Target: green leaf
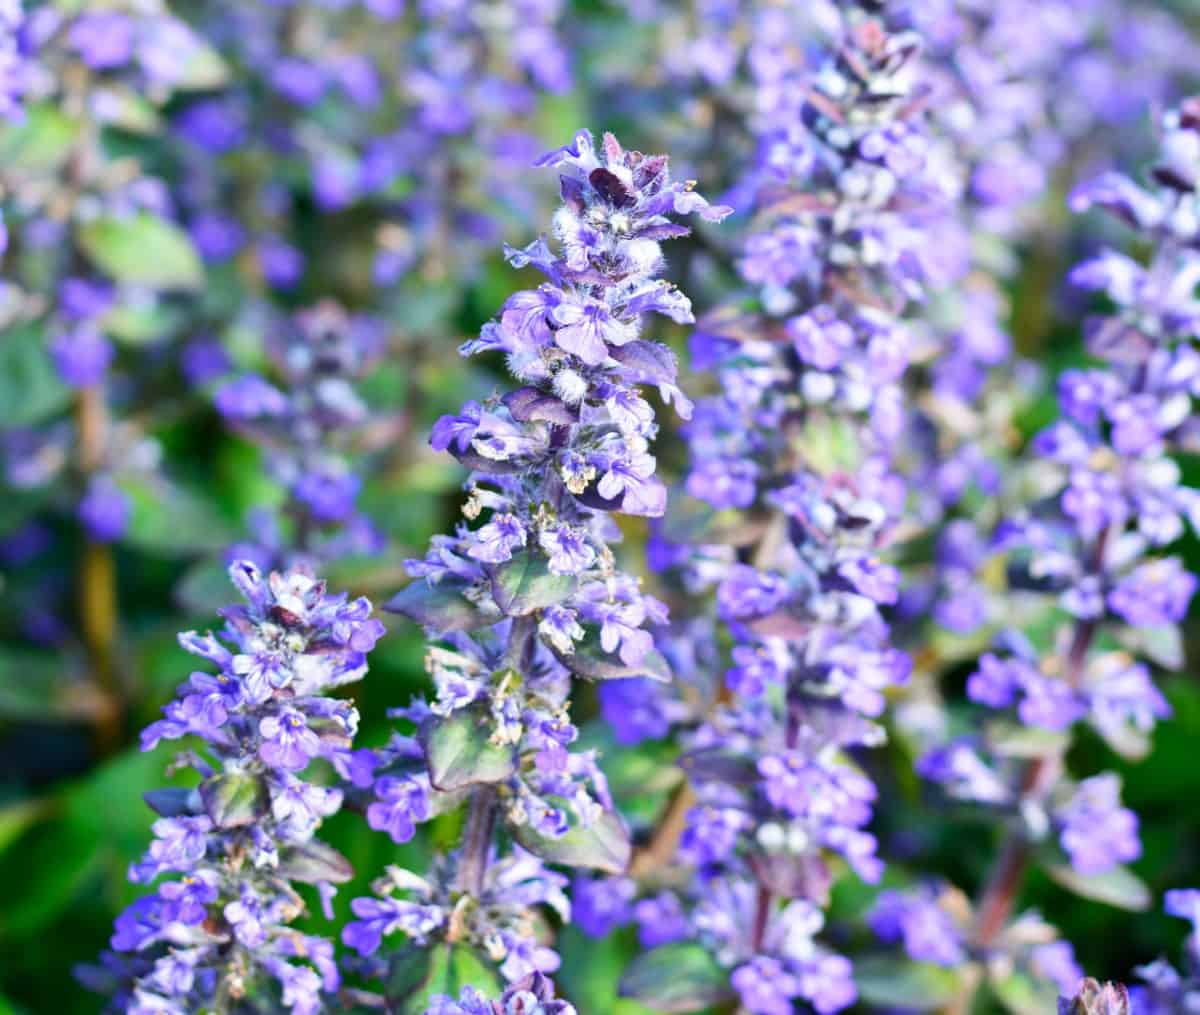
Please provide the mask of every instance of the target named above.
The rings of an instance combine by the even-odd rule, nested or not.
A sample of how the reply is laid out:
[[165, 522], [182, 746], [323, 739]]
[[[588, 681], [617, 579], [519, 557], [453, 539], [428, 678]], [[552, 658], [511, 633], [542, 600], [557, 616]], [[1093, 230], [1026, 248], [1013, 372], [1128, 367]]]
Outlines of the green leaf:
[[233, 540], [234, 533], [214, 504], [198, 492], [160, 477], [123, 476], [118, 481], [121, 488], [132, 500], [132, 513], [126, 538], [130, 543], [164, 556], [178, 556], [220, 550]]
[[1068, 732], [1025, 726], [1013, 721], [1001, 719], [988, 722], [985, 727], [988, 742], [998, 754], [1011, 758], [1034, 759], [1061, 752], [1070, 744], [1071, 737]]
[[839, 416], [814, 413], [807, 420], [798, 439], [799, 450], [807, 466], [822, 474], [841, 472], [852, 473], [856, 471], [863, 455], [858, 434], [860, 429], [851, 421]]
[[46, 814], [50, 805], [48, 799], [36, 799], [19, 800], [0, 807], [0, 852], [4, 851], [12, 842], [16, 840]]
[[[620, 816], [610, 811], [606, 811], [589, 826], [574, 823], [562, 837], [554, 838], [541, 834], [529, 824], [509, 826], [511, 834], [524, 848], [547, 861], [567, 866], [589, 868], [612, 874], [621, 874], [627, 869], [631, 854], [631, 844], [627, 830]], [[569, 807], [565, 801], [550, 798], [552, 804], [565, 810]]]
[[515, 769], [514, 749], [511, 745], [499, 746], [489, 742], [493, 727], [484, 708], [480, 705], [458, 710], [448, 717], [433, 717], [421, 725], [419, 738], [425, 753], [432, 785], [441, 791], [453, 791], [473, 784], [498, 782], [509, 777]]
[[655, 1010], [670, 1014], [697, 1012], [733, 997], [729, 982], [729, 971], [721, 967], [707, 949], [695, 942], [679, 942], [662, 946], [640, 954], [631, 962], [620, 981], [619, 992], [622, 997], [632, 998]]
[[96, 94], [96, 104], [101, 110], [104, 123], [109, 126], [141, 134], [153, 134], [161, 127], [161, 121], [158, 111], [148, 99], [123, 83], [113, 82], [99, 87]]
[[1149, 910], [1153, 901], [1150, 889], [1133, 871], [1123, 866], [1117, 866], [1101, 874], [1087, 875], [1078, 873], [1069, 863], [1053, 863], [1045, 867], [1049, 876], [1060, 885], [1080, 896], [1126, 910], [1139, 912]]
[[59, 378], [41, 337], [36, 330], [28, 328], [11, 330], [0, 337], [0, 427], [18, 427], [36, 424], [61, 411], [70, 403], [71, 393]]
[[889, 956], [871, 956], [854, 962], [854, 978], [861, 1000], [874, 1005], [923, 1011], [941, 1008], [958, 998], [964, 986], [963, 968], [950, 969], [927, 963], [921, 963]]
[[[36, 827], [20, 840], [20, 848], [6, 854], [4, 866], [0, 866], [3, 884], [0, 894], [0, 932], [25, 935], [43, 928], [67, 908], [79, 893], [83, 884], [93, 877], [103, 862], [101, 841], [66, 823], [46, 823]], [[33, 856], [53, 857], [53, 863], [29, 863]]]
[[159, 302], [145, 304], [121, 304], [113, 307], [104, 317], [101, 323], [106, 334], [127, 345], [142, 345], [158, 341], [171, 334], [178, 327], [180, 315], [177, 309]]
[[428, 950], [409, 948], [398, 954], [391, 962], [386, 991], [388, 1010], [396, 1015], [424, 1015], [436, 995], [445, 995], [457, 999], [463, 987], [472, 986], [486, 996], [498, 994], [501, 988], [496, 974], [472, 949], [464, 945], [439, 944]]
[[566, 599], [573, 594], [578, 584], [578, 578], [573, 575], [555, 575], [549, 571], [547, 558], [525, 549], [517, 553], [508, 561], [498, 565], [491, 571], [491, 581], [494, 600], [502, 612], [509, 616], [524, 616]]
[[494, 623], [498, 618], [483, 613], [464, 597], [465, 585], [443, 580], [434, 586], [419, 577], [395, 595], [384, 606], [385, 610], [402, 615], [425, 628], [440, 634], [452, 631], [469, 631]]
[[1045, 1015], [1056, 1010], [1058, 991], [1054, 985], [1046, 981], [1036, 979], [1024, 973], [1014, 972], [1002, 978], [992, 980], [990, 985], [992, 990], [1003, 1005], [1013, 1015]]
[[640, 665], [632, 666], [624, 663], [619, 656], [606, 652], [600, 643], [599, 628], [591, 624], [582, 624], [586, 635], [575, 644], [573, 653], [567, 654], [554, 651], [560, 661], [577, 675], [593, 680], [602, 680], [644, 677], [668, 683], [671, 678], [670, 666], [658, 650], [651, 650]]
[[632, 959], [634, 934], [632, 928], [620, 930], [599, 939], [587, 936], [577, 928], [568, 925], [561, 928], [555, 939], [555, 949], [562, 958], [562, 966], [553, 976], [560, 995], [571, 1000], [579, 1012], [594, 1012], [606, 1015], [659, 1015], [658, 1011], [653, 1010], [633, 999], [619, 997], [620, 979]]
[[390, 1000], [403, 1002], [415, 995], [431, 977], [435, 954], [445, 956], [445, 950], [442, 946], [431, 949], [411, 945], [394, 954], [390, 959], [386, 981], [386, 997]]
[[118, 282], [165, 290], [198, 290], [204, 285], [204, 270], [199, 257], [186, 233], [175, 224], [142, 211], [129, 217], [102, 216], [84, 224], [79, 231], [79, 244], [96, 266]]
[[12, 649], [0, 652], [0, 716], [7, 718], [38, 720], [77, 721], [81, 719], [93, 720], [111, 705], [96, 688], [79, 680], [77, 672], [61, 658], [45, 653]]
[[[137, 892], [125, 882], [129, 863], [143, 852], [151, 836], [149, 825], [152, 818], [138, 792], [130, 788], [152, 785], [160, 776], [163, 760], [156, 752], [146, 753], [134, 749], [111, 759], [82, 780], [64, 788], [53, 802], [53, 819], [34, 826], [5, 852], [0, 870], [0, 930], [20, 935], [42, 930], [69, 908], [87, 909], [82, 900], [84, 889], [102, 887], [110, 898], [119, 899], [124, 892]], [[53, 858], [47, 863], [30, 862], [33, 857]]]
[[174, 588], [174, 597], [184, 609], [199, 615], [211, 615], [228, 604], [230, 584], [226, 568], [221, 561], [201, 560], [189, 567]]
[[262, 780], [257, 776], [242, 772], [226, 772], [207, 778], [199, 787], [200, 795], [209, 817], [220, 828], [240, 827], [250, 824], [267, 812], [269, 801], [267, 790]]
[[309, 884], [324, 882], [339, 884], [347, 882], [353, 877], [354, 871], [350, 861], [337, 850], [317, 840], [310, 841], [286, 848], [281, 852], [278, 870], [283, 877]]
[[1175, 625], [1149, 627], [1121, 627], [1117, 633], [1117, 640], [1126, 648], [1135, 654], [1144, 656], [1152, 662], [1168, 671], [1175, 672], [1183, 669], [1186, 661], [1185, 651], [1181, 629]]
[[27, 109], [23, 119], [16, 123], [0, 123], [0, 166], [19, 175], [42, 176], [54, 173], [68, 158], [80, 130], [80, 123], [52, 105], [36, 105]]
[[221, 87], [229, 80], [229, 68], [216, 50], [204, 43], [200, 37], [193, 36], [188, 52], [188, 56], [183, 65], [172, 77], [171, 86], [174, 91], [205, 91]]

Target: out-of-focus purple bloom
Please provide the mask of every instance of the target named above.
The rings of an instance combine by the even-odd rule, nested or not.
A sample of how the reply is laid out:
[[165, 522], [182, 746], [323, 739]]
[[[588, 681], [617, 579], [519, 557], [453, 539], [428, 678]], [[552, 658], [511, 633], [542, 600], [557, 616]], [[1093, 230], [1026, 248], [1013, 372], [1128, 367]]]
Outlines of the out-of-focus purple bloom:
[[869, 917], [872, 930], [884, 941], [903, 941], [905, 950], [911, 959], [918, 962], [928, 962], [948, 967], [958, 966], [965, 958], [963, 931], [939, 904], [936, 893], [932, 891], [905, 893], [888, 890], [879, 895]]
[[129, 497], [110, 477], [102, 475], [92, 478], [77, 510], [79, 518], [91, 538], [99, 542], [110, 543], [121, 539], [127, 531], [133, 510], [133, 506]]
[[1137, 816], [1120, 804], [1120, 781], [1116, 775], [1107, 773], [1082, 780], [1067, 803], [1054, 813], [1060, 828], [1060, 841], [1070, 857], [1073, 866], [1082, 874], [1100, 874], [1119, 864], [1137, 859], [1141, 854]]
[[115, 351], [111, 343], [93, 323], [85, 322], [63, 329], [51, 340], [50, 351], [59, 375], [65, 383], [77, 388], [89, 387], [102, 381], [115, 356]]
[[604, 878], [589, 878], [577, 877], [572, 886], [572, 920], [589, 937], [604, 937], [617, 927], [630, 921], [631, 915], [631, 904], [637, 888], [630, 879], [622, 877]]

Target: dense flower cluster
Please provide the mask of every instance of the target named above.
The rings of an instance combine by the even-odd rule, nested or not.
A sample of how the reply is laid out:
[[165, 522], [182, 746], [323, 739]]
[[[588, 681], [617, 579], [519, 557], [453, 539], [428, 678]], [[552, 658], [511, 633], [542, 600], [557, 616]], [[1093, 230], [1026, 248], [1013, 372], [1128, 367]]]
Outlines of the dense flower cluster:
[[354, 435], [364, 430], [370, 411], [352, 384], [378, 353], [382, 336], [369, 318], [351, 316], [329, 302], [295, 316], [294, 331], [269, 346], [287, 392], [256, 374], [246, 374], [221, 384], [214, 396], [219, 413], [235, 427], [253, 437], [265, 450], [269, 470], [287, 492], [286, 504], [277, 514], [261, 510], [254, 516], [256, 544], [237, 544], [231, 553], [256, 560], [263, 567], [285, 564], [293, 553], [310, 560], [330, 560], [380, 551], [383, 537], [355, 506], [363, 482], [348, 455]]
[[[1099, 878], [1141, 857], [1137, 816], [1121, 804], [1119, 776], [1109, 771], [1075, 781], [1065, 766], [1074, 728], [1086, 722], [1119, 754], [1136, 759], [1148, 752], [1148, 734], [1171, 710], [1152, 678], [1152, 665], [1169, 671], [1181, 665], [1177, 630], [1198, 585], [1179, 558], [1162, 553], [1196, 519], [1196, 490], [1183, 484], [1171, 452], [1186, 448], [1193, 428], [1194, 354], [1187, 320], [1194, 309], [1195, 163], [1200, 149], [1189, 102], [1163, 120], [1163, 153], [1152, 172], [1153, 190], [1111, 172], [1077, 189], [1071, 199], [1076, 211], [1099, 206], [1140, 231], [1155, 252], [1147, 267], [1114, 250], [1105, 250], [1080, 265], [1070, 276], [1075, 285], [1105, 292], [1114, 310], [1085, 323], [1087, 346], [1098, 365], [1064, 371], [1058, 382], [1059, 419], [1034, 437], [1001, 519], [980, 556], [1002, 554], [1006, 562], [1005, 623], [966, 681], [967, 698], [1002, 715], [977, 735], [950, 740], [921, 757], [917, 768], [953, 797], [1009, 815], [1010, 833], [992, 880], [975, 907], [965, 939], [977, 950], [1014, 949], [1021, 939], [1011, 921], [1016, 878], [1032, 858], [1085, 896]], [[905, 947], [912, 958], [930, 961], [929, 947], [905, 933]]]
[[[904, 509], [904, 489], [889, 461], [905, 422], [901, 384], [912, 341], [901, 314], [929, 280], [928, 232], [957, 193], [953, 167], [940, 161], [925, 133], [914, 68], [921, 41], [851, 6], [844, 12], [838, 48], [791, 95], [803, 96], [786, 156], [772, 144], [755, 196], [756, 226], [746, 241], [740, 272], [760, 292], [758, 315], [729, 312], [710, 317], [693, 343], [696, 365], [717, 371], [723, 394], [700, 403], [687, 432], [693, 456], [687, 491], [716, 510], [746, 512], [728, 546], [701, 536], [693, 546], [671, 546], [671, 528], [663, 529], [663, 556], [698, 590], [715, 584], [716, 611], [734, 638], [732, 664], [711, 715], [692, 735], [685, 765], [696, 794], [680, 843], [682, 856], [697, 866], [702, 900], [693, 918], [694, 930], [733, 971], [732, 983], [747, 1010], [760, 1014], [787, 1010], [800, 997], [822, 1012], [840, 1010], [856, 998], [849, 961], [813, 946], [832, 875], [825, 857], [837, 853], [867, 880], [878, 880], [881, 865], [868, 832], [876, 790], [851, 758], [851, 750], [881, 743], [885, 690], [905, 681], [910, 663], [891, 643], [883, 611], [897, 599], [899, 573], [880, 558]], [[715, 926], [706, 913], [715, 894], [728, 899], [731, 916]], [[716, 514], [710, 532], [727, 528]]]
[[[558, 2], [448, 2], [424, 0], [406, 17], [404, 3], [382, 0], [370, 3], [200, 4], [205, 31], [235, 63], [239, 85], [186, 106], [173, 124], [188, 148], [185, 220], [197, 245], [212, 264], [227, 264], [243, 253], [252, 256], [267, 287], [280, 293], [295, 290], [328, 253], [305, 245], [289, 226], [297, 197], [279, 176], [280, 159], [304, 179], [318, 210], [340, 238], [368, 259], [372, 283], [390, 287], [417, 266], [430, 278], [440, 278], [454, 267], [471, 266], [500, 233], [504, 205], [528, 216], [537, 205], [524, 185], [524, 168], [539, 150], [527, 124], [540, 89], [561, 93], [571, 82], [568, 57], [556, 34]], [[373, 227], [363, 236], [351, 231], [350, 211], [369, 210]]]
[[[417, 725], [418, 748], [402, 737], [380, 754], [368, 820], [400, 842], [412, 836], [415, 823], [470, 794], [470, 810], [458, 856], [439, 861], [426, 879], [396, 869], [377, 886], [382, 898], [357, 899], [344, 940], [366, 955], [375, 952], [382, 937], [399, 930], [420, 944], [439, 939], [465, 941], [488, 954], [508, 981], [557, 968], [558, 956], [538, 942], [532, 906], [548, 904], [567, 920], [566, 880], [544, 868], [543, 860], [619, 873], [628, 861], [629, 843], [593, 751], [570, 750], [579, 733], [568, 712], [572, 675], [595, 680], [670, 675], [647, 627], [666, 622], [665, 608], [616, 567], [612, 514], [661, 516], [667, 496], [649, 449], [658, 427], [641, 387], [653, 386], [686, 417], [692, 406], [677, 386], [675, 360], [667, 348], [641, 335], [643, 315], [654, 311], [682, 324], [692, 320], [688, 298], [656, 277], [663, 263], [659, 242], [688, 232], [671, 218], [694, 213], [718, 221], [728, 209], [712, 207], [688, 184], [671, 181], [665, 157], [626, 152], [610, 134], [598, 152], [589, 133], [580, 131], [570, 144], [543, 157], [539, 164], [559, 168], [563, 204], [555, 218], [556, 254], [544, 238], [507, 254], [514, 266], [536, 266], [548, 281], [514, 295], [463, 354], [501, 351], [521, 387], [437, 421], [431, 443], [471, 468], [465, 517], [480, 524], [437, 539], [424, 559], [409, 563], [415, 580], [388, 605], [444, 639], [426, 655], [437, 696], [398, 711]], [[507, 855], [494, 851], [493, 829], [502, 820], [520, 848]]]
[[331, 941], [289, 927], [307, 906], [292, 882], [315, 884], [327, 910], [335, 885], [351, 874], [345, 858], [313, 837], [323, 820], [341, 807], [342, 791], [304, 777], [318, 757], [342, 772], [348, 767], [359, 715], [350, 703], [327, 693], [365, 676], [366, 656], [384, 630], [367, 600], [327, 595], [324, 584], [301, 570], [264, 575], [244, 560], [230, 567], [230, 576], [246, 603], [225, 609], [223, 637], [189, 631], [179, 637], [183, 648], [217, 666], [218, 673], [194, 672], [164, 711], [165, 717], [142, 732], [142, 749], [152, 749], [161, 741], [193, 736], [204, 743], [203, 753], [190, 749], [179, 760], [202, 777], [195, 789], [174, 788], [148, 793], [147, 801], [161, 816], [154, 824], [155, 837], [142, 861], [130, 868], [129, 879], [157, 887], [119, 916], [104, 969], [91, 971], [88, 978], [102, 989], [114, 982], [113, 1011], [186, 1013], [210, 1005], [271, 998], [295, 1015], [319, 1012], [341, 983]]

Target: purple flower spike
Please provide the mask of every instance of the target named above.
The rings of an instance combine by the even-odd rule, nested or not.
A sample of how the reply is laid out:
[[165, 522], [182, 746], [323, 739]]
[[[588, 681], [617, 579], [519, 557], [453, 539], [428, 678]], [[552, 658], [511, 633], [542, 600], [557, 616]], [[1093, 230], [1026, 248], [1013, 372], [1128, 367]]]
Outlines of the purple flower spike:
[[[351, 627], [372, 625], [369, 603], [326, 594], [324, 583], [299, 570], [266, 576], [244, 560], [230, 570], [247, 603], [226, 609], [223, 641], [190, 632], [180, 637], [184, 648], [219, 665], [221, 673], [193, 673], [164, 711], [167, 718], [147, 730], [149, 747], [161, 737], [195, 736], [204, 741], [205, 757], [194, 751], [180, 756], [201, 774], [198, 790], [160, 790], [147, 796], [152, 806], [168, 814], [154, 823], [155, 839], [142, 860], [130, 868], [130, 880], [148, 884], [163, 876], [153, 894], [138, 900], [118, 919], [106, 963], [122, 978], [124, 995], [135, 997], [144, 1011], [195, 1011], [211, 1002], [215, 983], [235, 974], [245, 997], [271, 998], [278, 989], [293, 1014], [320, 1011], [340, 989], [330, 941], [305, 935], [289, 924], [302, 911], [280, 858], [309, 856], [295, 877], [327, 886], [350, 875], [347, 861], [313, 838], [321, 822], [340, 807], [342, 792], [302, 781], [296, 774], [322, 755], [339, 771], [354, 767], [355, 755], [350, 746], [358, 715], [348, 703], [324, 694], [365, 674], [364, 655], [348, 646], [356, 639]], [[278, 674], [258, 693], [246, 694], [246, 675], [238, 661], [270, 653]]]

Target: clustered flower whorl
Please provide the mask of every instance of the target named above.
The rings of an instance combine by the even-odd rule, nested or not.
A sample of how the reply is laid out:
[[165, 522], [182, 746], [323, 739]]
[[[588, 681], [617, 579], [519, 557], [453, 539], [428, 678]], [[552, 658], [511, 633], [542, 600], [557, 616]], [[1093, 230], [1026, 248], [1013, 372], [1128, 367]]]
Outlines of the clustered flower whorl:
[[180, 754], [177, 764], [200, 774], [198, 787], [152, 790], [146, 800], [161, 817], [154, 824], [155, 838], [142, 861], [130, 867], [130, 880], [157, 887], [120, 915], [103, 968], [86, 974], [93, 985], [113, 992], [112, 1010], [142, 1015], [191, 1012], [247, 999], [304, 1015], [322, 1011], [341, 981], [331, 941], [289, 927], [307, 906], [292, 883], [314, 884], [326, 909], [338, 883], [352, 874], [346, 858], [314, 837], [323, 820], [341, 807], [343, 791], [312, 780], [310, 763], [320, 758], [345, 775], [359, 716], [352, 704], [327, 692], [364, 677], [367, 655], [383, 631], [367, 600], [327, 595], [324, 583], [299, 570], [262, 576], [248, 561], [232, 565], [230, 576], [247, 602], [222, 611], [226, 624], [220, 637], [187, 632], [179, 637], [183, 648], [217, 666], [218, 673], [194, 672], [158, 721], [143, 731], [144, 750], [163, 741], [195, 736], [203, 746]]

